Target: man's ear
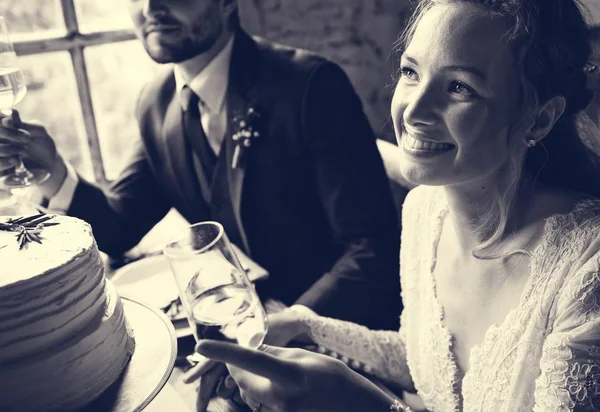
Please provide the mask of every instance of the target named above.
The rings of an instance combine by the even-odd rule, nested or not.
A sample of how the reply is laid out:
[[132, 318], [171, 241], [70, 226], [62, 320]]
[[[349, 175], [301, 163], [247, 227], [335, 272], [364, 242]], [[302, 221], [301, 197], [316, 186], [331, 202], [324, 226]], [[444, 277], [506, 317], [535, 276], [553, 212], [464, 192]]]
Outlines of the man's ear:
[[536, 143], [542, 140], [551, 130], [554, 126], [557, 120], [561, 117], [565, 110], [566, 106], [566, 99], [562, 96], [555, 96], [539, 106], [532, 126], [527, 132], [527, 140], [534, 140]]

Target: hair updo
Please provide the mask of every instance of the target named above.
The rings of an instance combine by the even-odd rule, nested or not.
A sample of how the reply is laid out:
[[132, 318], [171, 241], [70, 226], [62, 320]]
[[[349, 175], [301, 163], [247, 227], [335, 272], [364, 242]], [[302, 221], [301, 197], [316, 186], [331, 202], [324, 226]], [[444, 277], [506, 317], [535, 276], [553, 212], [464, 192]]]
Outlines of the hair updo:
[[534, 179], [566, 189], [581, 191], [600, 196], [600, 178], [595, 157], [583, 144], [576, 131], [575, 116], [587, 106], [592, 97], [592, 91], [587, 88], [587, 78], [584, 70], [591, 51], [588, 29], [584, 15], [584, 7], [576, 0], [420, 0], [404, 32], [399, 39], [397, 51], [403, 52], [410, 42], [418, 24], [426, 12], [437, 4], [469, 3], [481, 6], [490, 16], [505, 20], [509, 27], [504, 39], [513, 52], [521, 88], [521, 108], [518, 119], [514, 119], [514, 130], [540, 104], [556, 96], [563, 96], [566, 102], [565, 111], [548, 135], [534, 148], [527, 150], [524, 159], [522, 154], [524, 142], [508, 142], [515, 153], [509, 157], [510, 183], [503, 193], [497, 193], [495, 202], [486, 217], [486, 222], [480, 229], [485, 239], [476, 249], [474, 253], [495, 245], [502, 237], [506, 229], [509, 209], [513, 204], [523, 182]]

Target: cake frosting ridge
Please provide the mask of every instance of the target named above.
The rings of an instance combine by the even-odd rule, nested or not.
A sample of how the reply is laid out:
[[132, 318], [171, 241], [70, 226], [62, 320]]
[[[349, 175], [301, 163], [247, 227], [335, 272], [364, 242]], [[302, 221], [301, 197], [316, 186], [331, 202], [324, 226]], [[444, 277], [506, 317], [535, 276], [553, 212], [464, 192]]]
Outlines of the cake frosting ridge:
[[[13, 233], [0, 231], [0, 308], [0, 411], [74, 410], [92, 401], [118, 378], [133, 353], [134, 343], [131, 331], [127, 324], [121, 300], [112, 286], [105, 278], [104, 267], [90, 226], [81, 220], [63, 216], [55, 216], [51, 221], [58, 224], [54, 226], [44, 227], [41, 233], [42, 244], [33, 242], [21, 251]], [[1, 223], [8, 218], [0, 218]]]

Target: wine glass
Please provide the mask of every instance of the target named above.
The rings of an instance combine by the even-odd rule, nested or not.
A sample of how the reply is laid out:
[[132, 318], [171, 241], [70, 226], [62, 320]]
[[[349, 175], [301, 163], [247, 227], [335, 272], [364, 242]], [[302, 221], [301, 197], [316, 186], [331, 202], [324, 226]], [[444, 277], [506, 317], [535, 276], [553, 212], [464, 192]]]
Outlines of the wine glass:
[[253, 286], [241, 265], [225, 233], [222, 225], [216, 222], [202, 222], [190, 226], [166, 246], [163, 252], [168, 259], [178, 288], [183, 307], [196, 340], [203, 339], [214, 339], [233, 342], [245, 347], [258, 348], [262, 343], [269, 327], [265, 311]]
[[[0, 16], [0, 109], [5, 115], [10, 115], [15, 122], [15, 127], [21, 127], [20, 121], [13, 108], [18, 103], [22, 100], [26, 93], [26, 87], [23, 74], [17, 64], [17, 57], [10, 39], [6, 21], [3, 17]], [[50, 175], [48, 171], [38, 168], [26, 168], [20, 156], [19, 162], [15, 167], [13, 171], [5, 175], [0, 178], [0, 185], [7, 189], [27, 187], [45, 181]]]

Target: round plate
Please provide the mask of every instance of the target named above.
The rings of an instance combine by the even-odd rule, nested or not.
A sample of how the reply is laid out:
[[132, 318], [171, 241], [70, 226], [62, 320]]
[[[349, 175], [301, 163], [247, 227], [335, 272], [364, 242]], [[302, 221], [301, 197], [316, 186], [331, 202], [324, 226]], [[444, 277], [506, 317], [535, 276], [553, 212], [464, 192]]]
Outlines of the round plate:
[[177, 348], [175, 332], [171, 323], [163, 313], [138, 302], [126, 298], [122, 298], [128, 324], [134, 330], [135, 348], [132, 357], [119, 379], [114, 383], [98, 398], [82, 410], [82, 412], [138, 412], [146, 407], [165, 385], [173, 369], [176, 357]]
[[178, 291], [167, 258], [163, 255], [155, 255], [130, 263], [117, 270], [111, 280], [121, 296], [146, 304], [151, 307], [157, 309], [162, 309], [168, 307], [170, 303], [178, 298]]
[[177, 338], [190, 336], [192, 332], [180, 302], [177, 288], [167, 258], [163, 255], [154, 255], [131, 263], [115, 271], [111, 281], [115, 286], [120, 296], [144, 303], [150, 307], [165, 312], [173, 324]]

